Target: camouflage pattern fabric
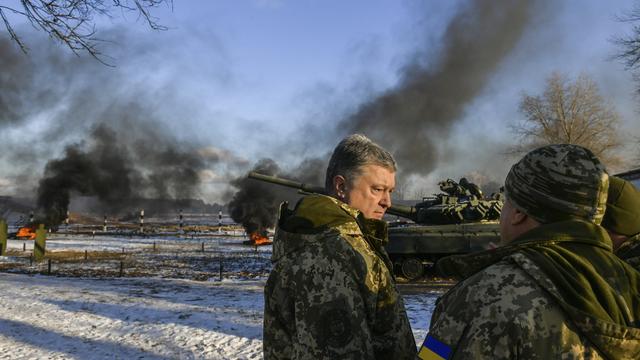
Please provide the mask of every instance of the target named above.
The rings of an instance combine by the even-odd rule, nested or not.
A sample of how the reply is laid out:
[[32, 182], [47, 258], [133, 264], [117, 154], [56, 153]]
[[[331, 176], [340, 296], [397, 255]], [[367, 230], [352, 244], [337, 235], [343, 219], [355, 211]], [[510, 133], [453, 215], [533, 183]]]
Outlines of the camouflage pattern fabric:
[[386, 223], [376, 220], [364, 219], [358, 211], [329, 196], [307, 196], [299, 203], [291, 216], [282, 215], [275, 235], [273, 255], [274, 266], [265, 287], [265, 300], [263, 346], [265, 359], [415, 359], [416, 347], [402, 299], [396, 288], [389, 263], [383, 248], [386, 238]]
[[624, 242], [615, 252], [616, 255], [629, 264], [637, 270], [640, 271], [640, 234], [637, 234]]
[[467, 256], [454, 261], [459, 266], [464, 267], [466, 259], [470, 266], [458, 274], [475, 273], [461, 282], [439, 299], [431, 321], [429, 336], [446, 345], [451, 352], [451, 359], [640, 359], [640, 274], [611, 253], [611, 242], [603, 228], [589, 222], [569, 221], [561, 223], [544, 225], [530, 231], [506, 247], [477, 254], [480, 260]]
[[604, 215], [609, 181], [604, 167], [597, 158], [590, 150], [576, 145], [564, 144], [550, 145], [531, 151], [512, 167], [505, 181], [505, 195], [516, 207], [541, 223], [548, 223], [573, 219], [584, 219], [599, 225]]

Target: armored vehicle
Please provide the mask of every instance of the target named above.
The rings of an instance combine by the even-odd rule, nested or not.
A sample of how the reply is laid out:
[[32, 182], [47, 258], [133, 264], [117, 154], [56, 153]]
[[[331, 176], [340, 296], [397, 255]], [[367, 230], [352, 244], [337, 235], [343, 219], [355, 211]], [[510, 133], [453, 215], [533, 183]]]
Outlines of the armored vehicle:
[[[421, 277], [427, 268], [439, 258], [448, 255], [465, 253], [492, 248], [499, 243], [499, 228], [498, 221], [502, 207], [501, 193], [495, 194], [489, 199], [485, 199], [480, 189], [463, 178], [458, 182], [448, 179], [439, 183], [442, 193], [426, 198], [412, 206], [394, 205], [387, 209], [387, 214], [407, 219], [402, 221], [390, 221], [389, 242], [386, 249], [394, 265], [394, 272], [410, 280]], [[325, 193], [323, 188], [276, 177], [250, 172], [249, 177], [254, 179], [297, 189], [304, 193]]]
[[418, 278], [440, 257], [489, 249], [499, 245], [499, 219], [502, 206], [502, 193], [493, 194], [489, 199], [485, 198], [478, 186], [463, 178], [458, 182], [448, 179], [439, 183], [441, 193], [425, 199], [411, 207], [397, 206], [389, 209], [386, 213], [410, 219], [411, 223], [404, 221], [390, 221], [389, 242], [386, 249], [394, 264], [396, 273], [410, 280]]
[[637, 168], [621, 173], [615, 175], [631, 182], [637, 187], [640, 189], [640, 168]]

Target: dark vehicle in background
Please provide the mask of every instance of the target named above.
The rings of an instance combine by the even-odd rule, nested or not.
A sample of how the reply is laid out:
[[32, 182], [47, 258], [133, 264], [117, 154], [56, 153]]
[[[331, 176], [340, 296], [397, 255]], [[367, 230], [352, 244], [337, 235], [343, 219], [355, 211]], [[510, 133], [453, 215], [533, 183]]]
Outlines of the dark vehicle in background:
[[502, 193], [492, 194], [489, 198], [485, 197], [479, 187], [463, 178], [457, 183], [450, 179], [440, 182], [439, 186], [442, 193], [426, 198], [421, 202], [409, 207], [395, 205], [386, 212], [391, 215], [401, 216], [412, 221], [390, 221], [389, 242], [386, 249], [394, 265], [396, 274], [412, 280], [422, 277], [429, 268], [441, 257], [456, 254], [461, 254], [493, 248], [499, 244], [499, 218], [503, 203]]
[[640, 168], [637, 168], [621, 173], [615, 175], [633, 183], [636, 187], [640, 189]]
[[[413, 207], [414, 211], [399, 213], [391, 208], [388, 213], [410, 218], [415, 222], [409, 223], [400, 221], [390, 222], [388, 252], [394, 263], [396, 273], [410, 280], [421, 277], [427, 269], [443, 256], [486, 250], [496, 247], [499, 243], [499, 216], [502, 205], [501, 195], [494, 196], [489, 200], [484, 200], [481, 192], [475, 192], [473, 183], [470, 190], [464, 193], [464, 188], [468, 187], [466, 180], [461, 178], [460, 184], [456, 184], [449, 180], [440, 183], [440, 187], [447, 195], [441, 194], [432, 199], [417, 204]], [[640, 188], [640, 167], [616, 175], [633, 183], [636, 187]], [[458, 216], [446, 216], [452, 208], [459, 208], [463, 206], [467, 209], [458, 213]], [[486, 212], [486, 216], [482, 216], [476, 211], [487, 207], [488, 204], [490, 210]], [[461, 185], [463, 192], [458, 189], [451, 193], [451, 186]], [[475, 211], [476, 217], [471, 214], [469, 210]]]

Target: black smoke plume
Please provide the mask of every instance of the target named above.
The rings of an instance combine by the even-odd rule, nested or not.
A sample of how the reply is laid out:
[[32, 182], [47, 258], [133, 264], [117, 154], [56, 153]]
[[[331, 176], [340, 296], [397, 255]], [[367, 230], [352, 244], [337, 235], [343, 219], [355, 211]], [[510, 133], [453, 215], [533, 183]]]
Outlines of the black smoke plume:
[[[235, 179], [231, 183], [237, 190], [228, 204], [231, 218], [243, 226], [248, 234], [263, 231], [274, 226], [278, 207], [282, 201], [286, 201], [293, 206], [300, 197], [296, 190], [251, 179], [245, 175]], [[323, 186], [326, 164], [318, 159], [308, 159], [302, 162], [297, 168], [290, 172], [283, 172], [273, 159], [262, 159], [251, 170], [262, 174], [280, 177], [315, 186]]]
[[[403, 176], [414, 174], [429, 174], [439, 162], [436, 144], [462, 116], [465, 106], [478, 95], [500, 62], [513, 48], [525, 30], [532, 1], [509, 1], [475, 0], [454, 16], [447, 28], [442, 41], [444, 45], [434, 67], [425, 66], [424, 53], [420, 53], [403, 67], [400, 85], [361, 105], [357, 111], [340, 122], [335, 132], [341, 136], [361, 132], [371, 137], [390, 150], [395, 156]], [[236, 222], [267, 225], [272, 227], [278, 201], [283, 201], [282, 194], [276, 194], [274, 186], [257, 185], [254, 180], [239, 178], [231, 184], [239, 189], [229, 207], [236, 210]], [[317, 159], [307, 159], [301, 163], [300, 168], [314, 169], [313, 179], [299, 179], [299, 181], [323, 185], [326, 166], [317, 166], [324, 161]], [[267, 171], [278, 173], [278, 166], [270, 161]], [[293, 171], [293, 178], [304, 176], [308, 171]]]
[[461, 120], [465, 106], [479, 94], [503, 58], [509, 54], [523, 34], [529, 18], [533, 1], [489, 0], [474, 0], [456, 14], [449, 24], [442, 40], [443, 47], [437, 58], [434, 66], [426, 66], [423, 52], [410, 60], [402, 70], [400, 85], [365, 103], [353, 114], [341, 122], [339, 129], [347, 129], [347, 133], [361, 132], [375, 139], [389, 148], [396, 157], [403, 174], [428, 174], [437, 166], [439, 155], [436, 145], [457, 121]]
[[[47, 224], [56, 225], [65, 217], [71, 200], [76, 195], [87, 196], [93, 212], [118, 216], [140, 209], [139, 205], [154, 203], [154, 208], [144, 208], [147, 214], [177, 209], [182, 201], [199, 195], [202, 171], [220, 163], [234, 165], [234, 154], [211, 155], [201, 150], [207, 146], [214, 148], [213, 144], [196, 143], [189, 138], [189, 131], [175, 132], [184, 115], [176, 102], [171, 76], [138, 79], [139, 67], [155, 66], [152, 59], [130, 49], [143, 47], [153, 51], [153, 45], [127, 35], [122, 29], [114, 29], [108, 34], [131, 47], [114, 46], [112, 54], [128, 60], [122, 67], [107, 67], [90, 58], [70, 55], [51, 41], [35, 35], [28, 43], [36, 45], [24, 55], [7, 36], [0, 38], [0, 119], [0, 137], [7, 151], [0, 154], [13, 168], [16, 178], [25, 179], [16, 185], [19, 195], [28, 197], [36, 189], [39, 214]], [[36, 139], [8, 134], [31, 130], [31, 124], [37, 124], [38, 134]], [[186, 136], [182, 140], [176, 134]]]
[[[264, 229], [275, 225], [275, 220], [274, 216], [277, 212], [277, 203], [276, 192], [271, 189], [269, 184], [259, 182], [249, 178], [245, 175], [232, 181], [231, 184], [238, 189], [231, 200], [227, 205], [232, 219], [243, 226], [245, 230], [249, 235], [259, 231], [264, 231]], [[267, 175], [280, 176], [280, 170], [277, 164], [271, 159], [263, 159], [251, 170]]]
[[[132, 134], [124, 135], [103, 124], [97, 125], [93, 130], [88, 141], [66, 147], [63, 158], [51, 160], [46, 164], [44, 177], [40, 181], [38, 191], [38, 207], [48, 225], [57, 225], [65, 218], [71, 195], [95, 196], [104, 211], [111, 214], [120, 214], [139, 203], [143, 198], [160, 199], [188, 199], [196, 192], [199, 181], [198, 172], [206, 168], [207, 162], [198, 155], [197, 151], [176, 143], [156, 132], [150, 125], [146, 127], [138, 123], [133, 127], [139, 129]], [[163, 209], [154, 208], [146, 210], [148, 215]]]

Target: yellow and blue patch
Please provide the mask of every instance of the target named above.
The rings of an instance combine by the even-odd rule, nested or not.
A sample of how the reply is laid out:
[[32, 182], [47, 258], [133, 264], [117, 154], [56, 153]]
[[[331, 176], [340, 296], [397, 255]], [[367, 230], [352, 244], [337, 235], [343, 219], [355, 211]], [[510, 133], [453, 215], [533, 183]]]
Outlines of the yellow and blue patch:
[[450, 347], [444, 343], [436, 339], [430, 335], [427, 335], [427, 337], [423, 343], [418, 354], [418, 357], [423, 360], [448, 360], [452, 352]]

